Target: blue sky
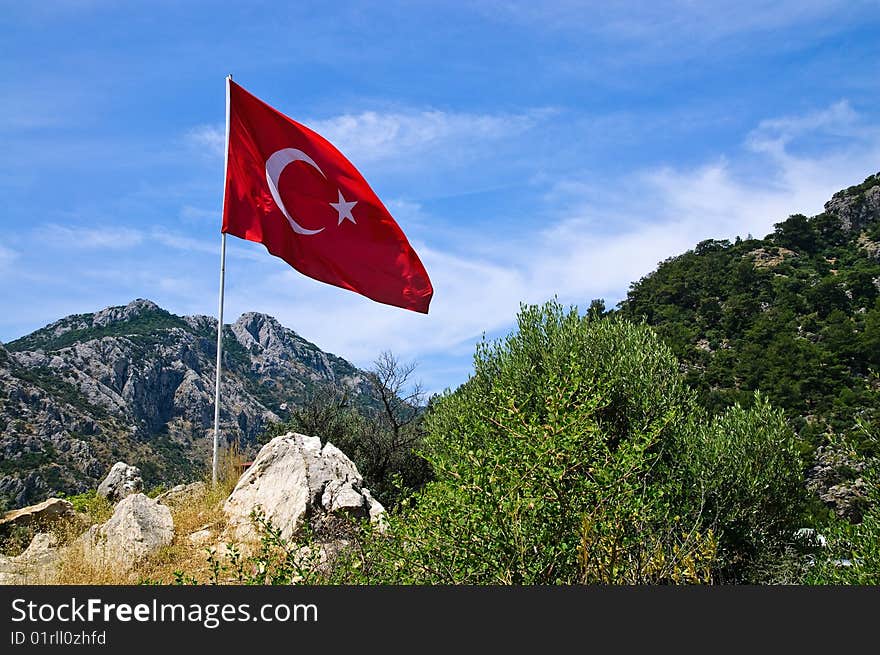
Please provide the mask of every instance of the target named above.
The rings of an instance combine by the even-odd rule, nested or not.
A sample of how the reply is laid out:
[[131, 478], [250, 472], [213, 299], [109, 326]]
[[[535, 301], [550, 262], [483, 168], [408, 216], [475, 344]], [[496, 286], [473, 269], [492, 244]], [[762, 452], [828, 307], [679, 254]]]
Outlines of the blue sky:
[[880, 1], [681, 2], [204, 2], [52, 0], [38, 3], [2, 2], [0, 128], [0, 340], [9, 341], [60, 317], [145, 297], [178, 314], [216, 314], [225, 76], [331, 140], [353, 161], [391, 211], [424, 261], [436, 291], [428, 316], [391, 308], [302, 276], [256, 244], [229, 239], [226, 320], [248, 310], [269, 313], [316, 344], [365, 367], [383, 349], [419, 363], [418, 372], [429, 390], [455, 386], [468, 377], [475, 341], [509, 332], [520, 302], [541, 302], [554, 296], [585, 309], [593, 297], [616, 305], [632, 282], [702, 239], [765, 234], [790, 213], [818, 213], [830, 195], [880, 169]]

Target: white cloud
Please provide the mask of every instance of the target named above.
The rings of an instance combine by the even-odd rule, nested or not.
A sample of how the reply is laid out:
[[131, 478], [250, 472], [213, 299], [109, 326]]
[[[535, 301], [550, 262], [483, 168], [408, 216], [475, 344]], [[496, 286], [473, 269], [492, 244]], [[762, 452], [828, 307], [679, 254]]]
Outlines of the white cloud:
[[188, 131], [185, 136], [186, 141], [197, 149], [203, 150], [206, 154], [224, 157], [225, 141], [225, 127], [221, 126], [205, 125], [199, 125]]
[[[179, 216], [182, 220], [191, 223], [195, 223], [214, 222], [219, 224], [220, 220], [220, 211], [217, 209], [210, 210], [189, 205], [185, 205], [180, 209]], [[222, 146], [221, 153], [222, 155]]]
[[402, 156], [409, 158], [430, 149], [445, 151], [459, 149], [470, 144], [512, 137], [528, 130], [548, 114], [550, 110], [542, 110], [521, 114], [499, 114], [495, 115], [455, 113], [432, 110], [418, 112], [382, 113], [369, 111], [358, 114], [347, 114], [324, 120], [312, 121], [308, 126], [326, 138], [350, 158], [357, 161], [386, 160]]
[[[426, 151], [449, 153], [465, 151], [477, 144], [495, 141], [516, 136], [531, 128], [553, 113], [549, 108], [518, 114], [479, 114], [448, 112], [436, 110], [388, 112], [367, 111], [356, 114], [345, 114], [325, 119], [305, 120], [304, 124], [331, 142], [350, 159], [358, 163], [395, 160], [404, 157], [409, 163], [420, 158]], [[223, 156], [225, 141], [225, 129], [221, 126], [201, 125], [190, 130], [186, 135], [187, 142], [216, 156]]]
[[215, 239], [208, 241], [160, 229], [155, 229], [151, 231], [149, 235], [151, 240], [163, 246], [177, 250], [188, 252], [196, 252], [208, 254], [219, 254], [220, 248], [220, 243], [219, 228]]
[[87, 249], [124, 250], [152, 243], [178, 250], [212, 253], [219, 252], [219, 245], [207, 243], [201, 240], [160, 229], [147, 231], [124, 227], [105, 226], [88, 228], [49, 224], [36, 229], [36, 237], [53, 246], [66, 249]]
[[497, 328], [509, 321], [516, 311], [523, 282], [519, 272], [509, 267], [438, 252], [419, 244], [414, 244], [437, 290], [428, 316], [376, 303], [356, 294], [317, 283], [286, 267], [260, 280], [236, 278], [227, 295], [230, 302], [230, 317], [255, 309], [272, 315], [307, 338], [314, 340], [324, 349], [363, 364], [367, 363], [382, 350], [390, 348], [405, 358], [448, 350], [477, 334]]
[[37, 237], [52, 245], [69, 249], [124, 249], [139, 245], [143, 242], [144, 234], [138, 230], [122, 227], [107, 226], [95, 228], [73, 227], [54, 224], [49, 224], [37, 229]]
[[[820, 112], [762, 122], [758, 129], [747, 138], [744, 150], [730, 153], [724, 158], [690, 169], [667, 167], [640, 172], [632, 182], [621, 184], [616, 197], [606, 198], [604, 206], [591, 208], [561, 221], [545, 233], [539, 247], [533, 249], [531, 287], [556, 291], [562, 297], [584, 303], [592, 297], [608, 294], [620, 299], [625, 293], [627, 284], [652, 271], [661, 260], [687, 250], [706, 238], [731, 238], [748, 235], [762, 237], [773, 230], [773, 225], [794, 213], [818, 214], [834, 192], [860, 181], [876, 170], [880, 155], [880, 134], [874, 126], [852, 129], [860, 119], [844, 101]], [[830, 129], [847, 136], [846, 140], [821, 153], [795, 154], [790, 148], [801, 138], [809, 138]], [[755, 148], [756, 136], [774, 138], [774, 148]], [[762, 157], [757, 159], [747, 151], [756, 150]], [[835, 129], [847, 125], [847, 131]]]
[[813, 133], [819, 133], [840, 137], [853, 137], [869, 129], [860, 124], [859, 116], [846, 100], [842, 100], [825, 109], [801, 115], [764, 120], [749, 136], [747, 142], [752, 149], [758, 152], [764, 152], [778, 157], [786, 155], [784, 148], [796, 138]]

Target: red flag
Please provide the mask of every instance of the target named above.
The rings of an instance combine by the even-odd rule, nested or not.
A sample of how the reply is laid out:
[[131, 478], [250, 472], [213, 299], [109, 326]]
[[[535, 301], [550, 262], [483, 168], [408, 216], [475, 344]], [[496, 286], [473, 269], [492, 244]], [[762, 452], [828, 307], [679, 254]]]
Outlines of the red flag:
[[225, 194], [222, 231], [244, 239], [264, 244], [268, 251], [309, 277], [356, 292], [376, 301], [427, 314], [433, 291], [431, 283], [421, 261], [388, 211], [355, 167], [328, 141], [313, 131], [289, 118], [229, 80], [229, 129]]

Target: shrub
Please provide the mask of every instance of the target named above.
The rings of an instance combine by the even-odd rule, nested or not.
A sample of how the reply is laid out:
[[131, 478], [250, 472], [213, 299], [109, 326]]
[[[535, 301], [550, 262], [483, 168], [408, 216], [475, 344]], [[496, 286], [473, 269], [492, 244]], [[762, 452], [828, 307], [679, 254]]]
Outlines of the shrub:
[[438, 399], [427, 414], [424, 453], [437, 477], [391, 515], [388, 530], [367, 541], [346, 581], [409, 583], [524, 584], [569, 583], [669, 583], [731, 580], [779, 542], [798, 516], [799, 461], [791, 432], [765, 402], [753, 410], [735, 409], [712, 421], [696, 406], [691, 392], [682, 384], [677, 360], [649, 328], [613, 318], [589, 318], [554, 303], [521, 308], [516, 331], [503, 340], [478, 346], [473, 375], [461, 388]]
[[676, 487], [681, 495], [681, 503], [702, 510], [701, 522], [717, 536], [719, 545], [718, 580], [732, 582], [746, 580], [760, 573], [754, 569], [768, 564], [783, 551], [798, 527], [806, 500], [806, 493], [802, 485], [803, 467], [798, 441], [792, 429], [787, 424], [781, 411], [774, 410], [760, 394], [756, 394], [753, 407], [747, 410], [737, 404], [710, 421], [698, 414], [680, 434], [680, 441], [674, 446]]
[[[113, 513], [113, 504], [102, 496], [98, 495], [96, 490], [92, 489], [80, 494], [68, 496], [65, 498], [73, 505], [73, 509], [77, 512], [85, 514], [91, 523], [102, 523], [109, 519]], [[62, 493], [61, 497], [65, 497]]]
[[[519, 330], [503, 341], [478, 347], [473, 377], [460, 389], [437, 400], [427, 417], [426, 455], [438, 478], [392, 519], [390, 535], [376, 541], [377, 552], [364, 560], [374, 574], [397, 582], [436, 583], [540, 583], [588, 581], [617, 577], [594, 571], [596, 567], [620, 565], [593, 558], [594, 537], [612, 533], [614, 542], [629, 542], [630, 519], [639, 516], [658, 529], [667, 508], [658, 488], [646, 494], [636, 489], [649, 477], [657, 446], [679, 405], [656, 402], [663, 393], [679, 400], [683, 395], [671, 355], [660, 347], [640, 348], [654, 336], [646, 329], [614, 321], [589, 322], [555, 304], [524, 309], [519, 318]], [[624, 576], [638, 582], [648, 573], [632, 560]]]

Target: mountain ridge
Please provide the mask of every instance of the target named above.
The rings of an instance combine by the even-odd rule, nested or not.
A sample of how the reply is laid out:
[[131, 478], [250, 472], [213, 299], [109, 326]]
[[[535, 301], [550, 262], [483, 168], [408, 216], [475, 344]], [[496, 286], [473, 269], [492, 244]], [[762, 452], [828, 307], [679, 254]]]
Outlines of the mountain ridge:
[[[200, 472], [208, 456], [212, 433], [217, 320], [206, 316], [176, 316], [147, 299], [136, 299], [125, 305], [108, 307], [93, 313], [72, 314], [0, 347], [0, 497], [15, 507], [39, 500], [51, 492], [76, 492], [91, 488], [118, 458], [141, 467], [149, 484], [172, 484]], [[324, 351], [268, 315], [248, 311], [232, 324], [224, 324], [223, 373], [221, 387], [221, 436], [247, 449], [268, 424], [284, 420], [294, 405], [306, 399], [317, 384], [343, 388], [357, 403], [374, 403], [365, 373], [342, 358]]]

